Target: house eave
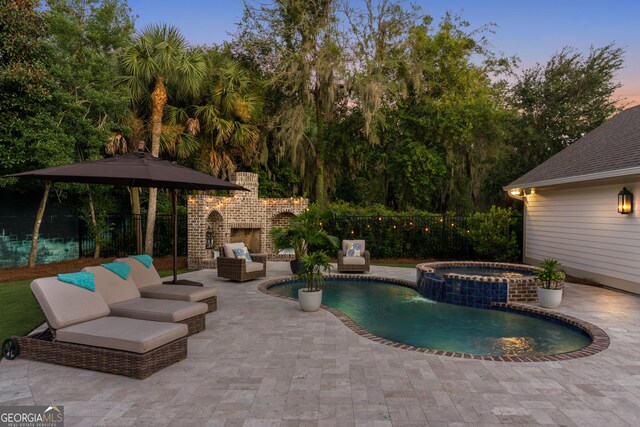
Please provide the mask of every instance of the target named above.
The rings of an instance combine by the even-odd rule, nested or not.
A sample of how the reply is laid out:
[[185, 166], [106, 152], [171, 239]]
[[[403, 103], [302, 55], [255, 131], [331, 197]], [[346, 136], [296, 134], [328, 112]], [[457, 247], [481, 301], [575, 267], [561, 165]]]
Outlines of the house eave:
[[625, 177], [635, 175], [640, 175], [640, 167], [634, 167], [632, 168], [626, 168], [583, 175], [547, 180], [535, 181], [527, 183], [513, 183], [503, 187], [503, 190], [507, 192], [512, 189], [537, 188], [566, 184], [579, 183], [587, 181], [603, 180], [613, 178]]

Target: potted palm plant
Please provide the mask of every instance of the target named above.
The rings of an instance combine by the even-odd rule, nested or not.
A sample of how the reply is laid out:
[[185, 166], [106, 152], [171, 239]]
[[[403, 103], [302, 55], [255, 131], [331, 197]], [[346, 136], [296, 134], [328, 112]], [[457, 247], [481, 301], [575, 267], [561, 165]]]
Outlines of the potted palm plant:
[[537, 294], [540, 305], [546, 308], [557, 308], [560, 304], [562, 300], [565, 277], [565, 273], [561, 269], [561, 264], [559, 261], [552, 259], [544, 259], [542, 263], [539, 266], [541, 270], [536, 274], [540, 285], [537, 289]]
[[328, 235], [325, 230], [321, 227], [319, 219], [314, 216], [309, 210], [296, 217], [289, 220], [289, 224], [287, 228], [273, 227], [269, 233], [276, 250], [293, 249], [295, 258], [290, 263], [292, 273], [297, 274], [302, 270], [303, 266], [301, 262], [302, 257], [308, 254], [309, 246], [327, 246], [336, 249], [340, 243], [337, 237]]
[[298, 300], [303, 311], [310, 312], [317, 311], [322, 303], [322, 289], [319, 288], [324, 282], [324, 277], [323, 272], [327, 272], [331, 269], [330, 259], [326, 252], [322, 251], [318, 251], [307, 254], [301, 257], [300, 261], [302, 265], [302, 269], [296, 276], [305, 281], [306, 286], [298, 290]]

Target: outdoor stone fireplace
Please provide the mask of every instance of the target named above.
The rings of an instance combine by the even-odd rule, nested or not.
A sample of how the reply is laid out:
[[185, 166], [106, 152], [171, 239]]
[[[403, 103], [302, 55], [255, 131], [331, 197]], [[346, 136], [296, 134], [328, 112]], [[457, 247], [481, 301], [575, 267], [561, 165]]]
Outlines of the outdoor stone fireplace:
[[215, 268], [215, 254], [222, 243], [235, 242], [244, 242], [251, 252], [268, 254], [270, 259], [290, 259], [290, 255], [280, 255], [275, 252], [268, 234], [272, 227], [286, 227], [289, 219], [302, 213], [308, 206], [308, 198], [258, 198], [258, 175], [253, 173], [241, 172], [233, 174], [230, 181], [246, 188], [251, 191], [231, 191], [229, 196], [213, 196], [202, 193], [188, 197], [188, 269]]

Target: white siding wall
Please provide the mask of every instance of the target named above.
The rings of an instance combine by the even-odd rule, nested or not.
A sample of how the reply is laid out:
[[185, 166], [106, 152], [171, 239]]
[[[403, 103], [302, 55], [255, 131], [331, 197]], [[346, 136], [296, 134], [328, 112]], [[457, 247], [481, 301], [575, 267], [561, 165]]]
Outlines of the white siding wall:
[[[568, 273], [575, 276], [592, 279], [606, 285], [640, 293], [640, 187], [640, 182], [631, 182], [626, 184], [604, 185], [588, 187], [556, 190], [552, 189], [537, 189], [534, 194], [528, 196], [525, 205], [525, 237], [524, 260], [528, 263], [536, 263], [545, 258], [554, 258], [560, 260]], [[634, 194], [634, 212], [628, 216], [617, 213], [617, 194], [624, 185]]]

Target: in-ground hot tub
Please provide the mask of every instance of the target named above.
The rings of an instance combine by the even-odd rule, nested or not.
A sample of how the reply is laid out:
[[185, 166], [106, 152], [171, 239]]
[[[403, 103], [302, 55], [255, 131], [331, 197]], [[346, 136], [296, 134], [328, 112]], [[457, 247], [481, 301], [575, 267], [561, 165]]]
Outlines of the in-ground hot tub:
[[417, 272], [417, 288], [420, 294], [435, 301], [481, 308], [490, 308], [493, 303], [530, 302], [537, 301], [536, 291], [537, 285], [536, 274], [538, 267], [519, 264], [463, 261], [421, 263], [416, 266]]

